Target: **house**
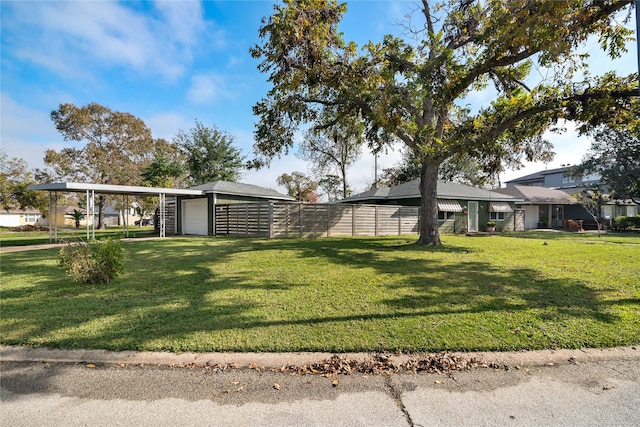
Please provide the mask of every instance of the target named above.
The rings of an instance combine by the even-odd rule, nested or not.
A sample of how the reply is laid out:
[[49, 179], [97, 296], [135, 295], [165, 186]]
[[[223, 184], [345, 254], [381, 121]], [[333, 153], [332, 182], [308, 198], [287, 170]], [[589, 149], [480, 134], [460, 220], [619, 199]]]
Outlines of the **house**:
[[295, 198], [282, 194], [270, 189], [254, 185], [223, 181], [216, 181], [192, 187], [188, 190], [200, 190], [202, 195], [194, 196], [177, 196], [175, 204], [175, 234], [202, 235], [215, 235], [215, 206], [220, 205], [243, 203], [250, 203], [274, 201], [280, 201], [293, 202]]
[[[487, 221], [495, 221], [498, 230], [506, 231], [520, 229], [520, 218], [521, 214], [517, 212], [516, 206], [525, 200], [517, 197], [452, 182], [438, 181], [437, 197], [439, 229], [440, 233], [455, 233], [485, 231]], [[384, 186], [361, 193], [339, 201], [337, 203], [390, 204], [409, 206], [420, 206], [420, 199], [419, 180], [415, 180], [393, 187]]]
[[2, 209], [0, 212], [0, 226], [5, 227], [17, 227], [25, 225], [34, 225], [39, 224], [41, 217], [40, 211], [32, 209], [18, 210], [20, 209], [7, 209], [9, 210]]
[[543, 187], [562, 190], [568, 193], [572, 194], [586, 187], [594, 185], [600, 182], [601, 177], [596, 174], [586, 175], [579, 178], [574, 178], [569, 175], [570, 166], [566, 166], [558, 168], [552, 169], [537, 172], [515, 179], [505, 182], [507, 187], [520, 186], [526, 186]]
[[576, 199], [563, 191], [537, 186], [516, 185], [504, 188], [493, 190], [497, 193], [503, 194], [518, 198], [523, 200], [517, 204], [519, 209], [524, 212], [524, 229], [528, 230], [542, 228], [566, 228], [566, 224], [565, 220], [591, 220], [591, 216], [583, 207], [578, 204]]
[[[573, 199], [573, 203], [566, 203], [562, 200], [564, 196], [549, 192], [545, 195], [522, 187], [541, 187], [560, 191], [570, 196], [578, 193], [600, 183], [601, 178], [598, 174], [585, 175], [579, 178], [574, 178], [569, 175], [570, 166], [541, 171], [505, 182], [507, 189], [517, 188], [520, 190], [511, 190], [502, 193], [514, 195], [528, 199], [529, 218], [533, 221], [534, 205], [541, 206], [540, 217], [540, 226], [560, 227], [563, 222], [563, 218], [569, 219], [593, 221], [591, 214]], [[634, 216], [640, 213], [637, 205], [631, 200], [610, 199], [602, 206], [599, 213], [600, 218], [604, 220], [610, 220], [618, 216]], [[551, 206], [556, 204], [556, 214], [550, 214], [545, 206]], [[547, 201], [543, 201], [546, 196]]]
[[[164, 237], [168, 234], [186, 234], [209, 235], [215, 234], [215, 206], [220, 204], [239, 203], [247, 203], [271, 201], [295, 201], [292, 197], [281, 194], [275, 191], [254, 185], [218, 181], [187, 189], [179, 189], [133, 186], [66, 182], [39, 184], [34, 184], [27, 187], [31, 190], [47, 191], [51, 194], [66, 193], [78, 193], [85, 194], [89, 204], [95, 206], [95, 194], [107, 194], [115, 196], [149, 196], [158, 197], [159, 204], [157, 221], [160, 237]], [[55, 239], [58, 225], [54, 223], [54, 230], [50, 235], [50, 239]], [[123, 225], [124, 234], [127, 235], [127, 227]], [[108, 211], [105, 217], [105, 223], [110, 216]]]

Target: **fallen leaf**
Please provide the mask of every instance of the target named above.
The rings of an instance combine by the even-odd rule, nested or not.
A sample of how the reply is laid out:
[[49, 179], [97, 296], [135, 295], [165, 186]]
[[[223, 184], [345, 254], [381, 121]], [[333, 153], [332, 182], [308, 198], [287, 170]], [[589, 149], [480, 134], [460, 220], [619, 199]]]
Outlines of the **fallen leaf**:
[[609, 385], [608, 384], [604, 386], [603, 389], [604, 390], [611, 390], [615, 388], [615, 386]]
[[333, 380], [332, 382], [332, 386], [335, 387], [337, 387], [339, 385], [339, 381], [337, 380]]
[[273, 386], [274, 389], [279, 390], [281, 389], [281, 386], [277, 383], [276, 382]]
[[91, 363], [84, 365], [88, 368], [96, 368], [96, 365]]

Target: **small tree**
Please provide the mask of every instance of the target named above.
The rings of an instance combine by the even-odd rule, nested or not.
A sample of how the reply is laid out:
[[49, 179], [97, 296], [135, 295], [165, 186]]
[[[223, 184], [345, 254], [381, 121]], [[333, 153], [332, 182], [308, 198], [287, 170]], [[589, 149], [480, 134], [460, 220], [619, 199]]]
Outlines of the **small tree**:
[[80, 210], [74, 209], [72, 213], [66, 213], [73, 218], [75, 223], [75, 227], [78, 228], [80, 227], [80, 222], [84, 217], [84, 215]]
[[339, 176], [330, 174], [319, 180], [318, 184], [326, 193], [329, 201], [339, 200], [344, 197], [343, 187], [342, 185], [343, 181]]
[[583, 207], [596, 223], [599, 238], [602, 226], [601, 225], [601, 220], [600, 216], [601, 208], [607, 201], [608, 197], [604, 194], [600, 188], [595, 187], [591, 189], [586, 189], [579, 193], [573, 195], [579, 205]]
[[341, 199], [350, 196], [350, 189], [347, 179], [347, 172], [349, 168], [360, 156], [362, 139], [362, 127], [355, 123], [338, 123], [327, 129], [321, 129], [311, 130], [306, 133], [297, 155], [304, 160], [311, 162], [312, 171], [318, 176], [336, 176], [340, 179], [341, 187]]
[[285, 173], [277, 178], [277, 183], [285, 187], [289, 196], [293, 197], [300, 202], [308, 202], [313, 203], [317, 202], [318, 196], [315, 191], [319, 185], [309, 177], [300, 172], [294, 172], [290, 175]]
[[180, 130], [174, 141], [180, 148], [186, 160], [186, 168], [189, 174], [189, 182], [193, 186], [219, 180], [234, 182], [238, 181], [244, 168], [245, 158], [237, 148], [233, 146], [235, 139], [232, 135], [222, 131], [215, 127], [207, 127], [196, 120], [196, 125], [188, 132]]

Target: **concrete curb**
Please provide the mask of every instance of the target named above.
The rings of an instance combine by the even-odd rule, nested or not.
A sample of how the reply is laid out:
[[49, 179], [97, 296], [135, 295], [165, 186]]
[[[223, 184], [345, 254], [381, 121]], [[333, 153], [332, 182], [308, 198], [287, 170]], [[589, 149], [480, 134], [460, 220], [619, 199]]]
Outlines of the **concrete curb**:
[[[44, 348], [35, 348], [16, 346], [0, 346], [0, 362], [36, 362], [114, 364], [170, 366], [181, 366], [234, 365], [239, 368], [257, 367], [269, 369], [282, 367], [287, 365], [298, 366], [315, 363], [331, 358], [335, 353], [306, 352], [294, 353], [186, 353], [86, 350], [68, 350]], [[552, 350], [506, 352], [452, 352], [452, 354], [463, 356], [467, 358], [475, 357], [486, 362], [510, 366], [547, 366], [555, 364], [595, 362], [613, 360], [640, 360], [640, 349], [635, 346], [603, 349]], [[343, 353], [346, 358], [360, 361], [373, 359], [373, 353]], [[391, 355], [392, 362], [399, 364], [419, 355], [414, 354], [406, 355]]]

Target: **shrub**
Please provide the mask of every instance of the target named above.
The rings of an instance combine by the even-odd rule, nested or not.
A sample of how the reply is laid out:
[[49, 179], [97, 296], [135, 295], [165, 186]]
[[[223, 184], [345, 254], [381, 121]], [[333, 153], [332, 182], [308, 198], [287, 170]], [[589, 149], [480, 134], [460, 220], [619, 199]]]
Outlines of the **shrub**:
[[59, 261], [59, 265], [65, 268], [67, 274], [74, 282], [91, 284], [102, 283], [109, 283], [111, 280], [124, 271], [124, 250], [122, 249], [118, 240], [110, 239], [105, 239], [91, 243], [81, 241], [69, 243], [60, 249], [58, 257]]
[[629, 226], [628, 219], [626, 216], [618, 216], [613, 219], [613, 224], [612, 224], [615, 229], [620, 229], [624, 230]]

